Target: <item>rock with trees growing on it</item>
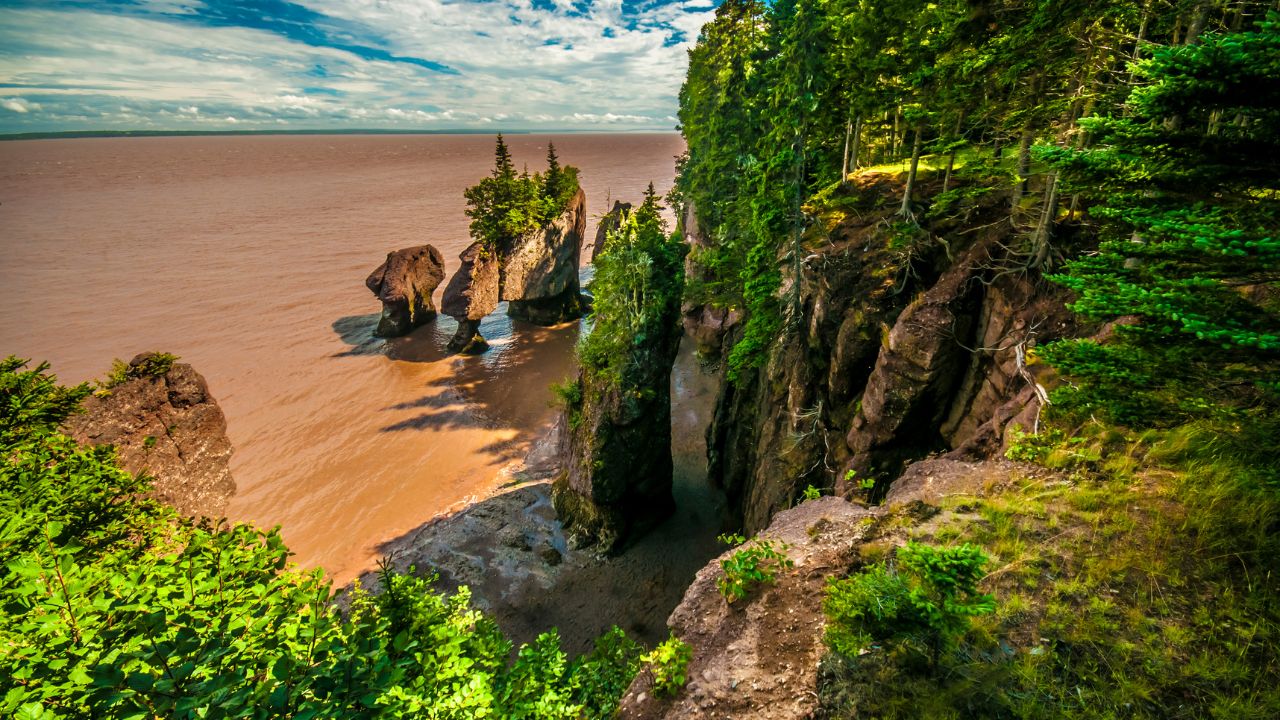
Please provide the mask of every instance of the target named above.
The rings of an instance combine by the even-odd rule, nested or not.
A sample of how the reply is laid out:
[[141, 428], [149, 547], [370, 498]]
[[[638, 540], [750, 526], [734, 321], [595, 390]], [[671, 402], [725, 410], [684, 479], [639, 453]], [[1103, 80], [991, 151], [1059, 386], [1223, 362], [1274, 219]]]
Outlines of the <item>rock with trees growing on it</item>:
[[366, 285], [383, 304], [382, 314], [374, 334], [380, 337], [394, 337], [404, 335], [435, 318], [437, 313], [431, 296], [445, 277], [445, 267], [442, 255], [434, 246], [427, 244], [389, 252], [385, 261], [366, 279]]
[[619, 201], [614, 201], [612, 208], [603, 216], [598, 224], [591, 255], [591, 262], [594, 264], [606, 245], [609, 236], [619, 228], [625, 216], [631, 212], [633, 208], [632, 204]]
[[463, 265], [451, 279], [446, 290], [443, 311], [458, 320], [460, 327], [448, 347], [455, 352], [481, 352], [488, 347], [478, 332], [480, 319], [497, 307], [498, 300], [508, 301], [509, 316], [537, 324], [552, 325], [582, 317], [586, 308], [579, 285], [578, 270], [586, 221], [586, 197], [579, 185], [577, 168], [560, 165], [553, 144], [549, 144], [546, 173], [516, 172], [509, 149], [499, 133], [495, 146], [495, 166], [490, 175], [465, 191], [473, 243], [463, 254]]
[[673, 512], [671, 438], [670, 375], [681, 337], [680, 299], [683, 288], [683, 243], [667, 234], [651, 185], [644, 204], [633, 213], [627, 213], [599, 256], [591, 288], [594, 298], [592, 330], [578, 347], [579, 377], [559, 391], [564, 405], [561, 453], [566, 467], [555, 483], [554, 504], [564, 526], [580, 543], [595, 543], [603, 553], [615, 552]]
[[553, 325], [582, 317], [584, 310], [579, 279], [580, 252], [586, 224], [586, 195], [580, 188], [570, 199], [562, 214], [535, 230], [518, 237], [505, 254], [501, 266], [501, 298], [508, 301], [508, 316], [540, 325]]
[[153, 352], [139, 354], [127, 364], [117, 360], [108, 379], [99, 383], [99, 390], [83, 400], [84, 412], [67, 417], [61, 430], [81, 444], [94, 446], [113, 445], [121, 467], [132, 473], [145, 473], [154, 480], [150, 495], [190, 517], [221, 518], [236, 489], [229, 467], [232, 448], [223, 411], [210, 393], [206, 381], [190, 364], [177, 362], [174, 355]]

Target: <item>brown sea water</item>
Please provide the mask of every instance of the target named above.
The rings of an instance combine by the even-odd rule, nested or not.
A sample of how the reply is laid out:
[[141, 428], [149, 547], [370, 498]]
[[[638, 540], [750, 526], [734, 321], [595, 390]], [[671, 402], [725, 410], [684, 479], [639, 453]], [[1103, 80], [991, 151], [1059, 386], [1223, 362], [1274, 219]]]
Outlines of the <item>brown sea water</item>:
[[[468, 239], [462, 190], [490, 170], [493, 140], [488, 136], [341, 135], [76, 139], [0, 142], [0, 353], [50, 361], [64, 383], [102, 377], [113, 360], [151, 349], [177, 353], [204, 375], [227, 416], [237, 490], [229, 519], [280, 526], [301, 567], [322, 567], [343, 583], [374, 560], [379, 544], [495, 488], [498, 470], [520, 456], [551, 416], [549, 384], [570, 375], [577, 324], [548, 329], [510, 322], [500, 308], [482, 326], [494, 349], [476, 358], [448, 356], [443, 347], [456, 325], [445, 317], [405, 338], [382, 341], [371, 337], [380, 306], [362, 282], [390, 250], [430, 242], [442, 251], [450, 276]], [[673, 157], [684, 149], [675, 134], [509, 136], [516, 162], [541, 170], [548, 140], [554, 141], [562, 162], [579, 166], [591, 216], [587, 244], [611, 198], [636, 202], [650, 180], [661, 194], [673, 183]]]

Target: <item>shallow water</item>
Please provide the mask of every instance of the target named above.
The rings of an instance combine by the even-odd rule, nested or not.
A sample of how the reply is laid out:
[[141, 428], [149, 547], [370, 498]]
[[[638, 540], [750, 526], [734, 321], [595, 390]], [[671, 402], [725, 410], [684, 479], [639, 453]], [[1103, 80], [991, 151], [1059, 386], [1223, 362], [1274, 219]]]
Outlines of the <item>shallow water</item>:
[[[447, 356], [443, 348], [456, 325], [445, 317], [407, 337], [384, 341], [371, 338], [380, 306], [362, 282], [390, 250], [429, 242], [441, 249], [450, 275], [468, 241], [462, 189], [489, 171], [493, 139], [487, 136], [252, 136], [51, 140], [0, 142], [0, 353], [49, 360], [63, 382], [76, 382], [103, 375], [112, 360], [152, 349], [175, 352], [201, 372], [227, 415], [238, 492], [229, 510], [230, 519], [280, 526], [300, 565], [323, 568], [343, 583], [371, 564], [379, 543], [493, 489], [497, 470], [521, 454], [550, 416], [548, 385], [569, 375], [577, 324], [545, 329], [509, 321], [501, 308], [482, 325], [494, 349], [479, 358]], [[587, 243], [594, 235], [594, 221], [615, 198], [637, 202], [650, 179], [664, 193], [673, 180], [673, 157], [684, 148], [677, 134], [509, 136], [516, 162], [540, 170], [548, 139], [555, 141], [562, 162], [579, 166], [591, 216]]]

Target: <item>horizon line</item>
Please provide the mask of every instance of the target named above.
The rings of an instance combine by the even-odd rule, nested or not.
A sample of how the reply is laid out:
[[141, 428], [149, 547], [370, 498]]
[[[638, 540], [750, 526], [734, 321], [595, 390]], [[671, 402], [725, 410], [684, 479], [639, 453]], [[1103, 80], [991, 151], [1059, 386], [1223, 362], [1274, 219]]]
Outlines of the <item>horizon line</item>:
[[625, 130], [575, 129], [504, 129], [498, 130], [466, 128], [431, 129], [353, 128], [309, 129], [169, 130], [88, 130], [42, 131], [11, 133], [0, 133], [0, 141], [126, 137], [235, 136], [272, 135], [485, 135], [584, 134], [590, 133], [607, 134], [629, 134], [640, 133], [679, 134], [678, 130], [637, 129]]

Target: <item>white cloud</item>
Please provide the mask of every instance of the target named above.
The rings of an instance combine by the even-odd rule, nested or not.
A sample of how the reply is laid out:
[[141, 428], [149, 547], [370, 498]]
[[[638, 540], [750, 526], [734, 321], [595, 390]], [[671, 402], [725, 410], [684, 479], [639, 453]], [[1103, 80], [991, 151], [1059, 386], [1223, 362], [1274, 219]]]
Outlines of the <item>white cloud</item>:
[[[0, 9], [0, 52], [0, 91], [3, 107], [23, 116], [7, 115], [0, 132], [18, 123], [66, 124], [68, 118], [98, 117], [110, 110], [117, 122], [128, 124], [130, 114], [155, 117], [161, 126], [193, 127], [231, 117], [249, 126], [332, 127], [456, 128], [489, 125], [500, 128], [672, 128], [675, 99], [687, 63], [686, 49], [713, 12], [706, 0], [680, 0], [635, 14], [624, 14], [619, 0], [594, 0], [581, 13], [567, 0], [535, 8], [531, 0], [422, 0], [397, 4], [376, 0], [299, 0], [310, 9], [329, 18], [335, 26], [357, 28], [375, 38], [362, 40], [394, 57], [421, 58], [456, 70], [454, 75], [346, 49], [308, 45], [262, 29], [194, 24], [173, 19], [74, 9]], [[168, 13], [195, 13], [201, 3], [178, 0], [150, 0], [150, 7]], [[130, 105], [130, 113], [114, 112], [122, 103]], [[16, 95], [38, 98], [39, 105]]]
[[28, 113], [33, 110], [39, 110], [41, 106], [36, 103], [32, 103], [20, 97], [7, 98], [0, 103], [0, 106], [15, 113], [24, 114]]

